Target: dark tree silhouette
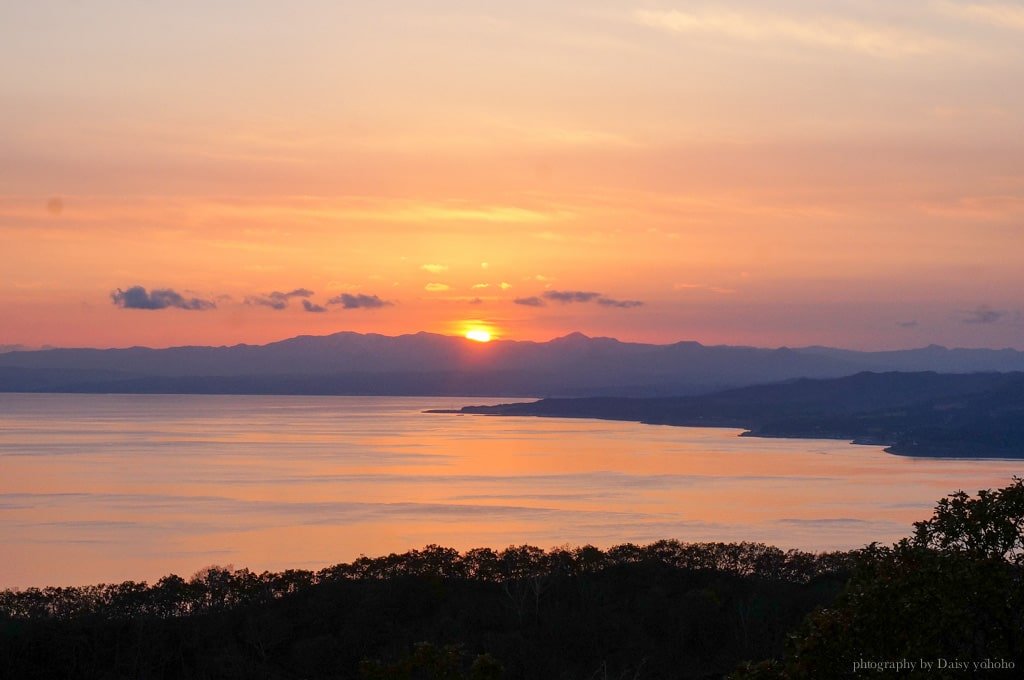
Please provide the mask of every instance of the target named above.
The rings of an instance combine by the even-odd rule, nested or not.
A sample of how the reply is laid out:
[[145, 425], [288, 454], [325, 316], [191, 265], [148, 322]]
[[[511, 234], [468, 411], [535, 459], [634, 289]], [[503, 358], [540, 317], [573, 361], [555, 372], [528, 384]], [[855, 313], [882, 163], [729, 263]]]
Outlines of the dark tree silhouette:
[[1015, 477], [1012, 485], [998, 490], [981, 490], [974, 498], [961, 490], [939, 501], [931, 519], [916, 523], [913, 536], [887, 548], [872, 544], [859, 553], [852, 578], [835, 605], [812, 614], [792, 639], [788, 655], [782, 661], [768, 661], [737, 671], [736, 678], [812, 678], [852, 676], [856, 661], [928, 660], [936, 664], [932, 671], [914, 671], [922, 677], [954, 677], [960, 674], [949, 669], [939, 670], [939, 660], [1001, 663], [994, 671], [981, 666], [977, 672], [1000, 672], [1012, 678], [1024, 659], [1024, 595], [1022, 561], [1024, 533], [1024, 480]]
[[729, 672], [739, 660], [781, 654], [785, 634], [815, 607], [831, 602], [839, 593], [851, 563], [849, 554], [786, 552], [760, 544], [686, 543], [665, 539], [649, 546], [623, 545], [604, 551], [592, 546], [543, 549], [523, 544], [498, 551], [483, 547], [462, 553], [434, 545], [400, 554], [361, 558], [318, 571], [255, 572], [212, 565], [187, 579], [170, 575], [151, 585], [132, 582], [76, 588], [46, 588], [0, 592], [0, 677], [29, 678], [51, 677], [160, 679], [183, 678], [428, 678], [475, 679], [704, 677]]
[[[272, 574], [210, 565], [186, 580], [172, 574], [151, 585], [135, 582], [68, 588], [54, 587], [0, 592], [0, 677], [164, 680], [190, 678], [477, 680], [552, 678], [713, 678], [734, 671], [737, 678], [837, 678], [854, 675], [854, 662], [926, 659], [1015, 664], [1003, 677], [1014, 677], [1024, 649], [1024, 480], [1015, 478], [1009, 487], [969, 495], [961, 491], [939, 501], [931, 518], [915, 524], [913, 534], [889, 548], [873, 544], [859, 551], [815, 554], [752, 543], [684, 543], [668, 539], [645, 545], [559, 547], [547, 551], [528, 545], [460, 552], [438, 546], [340, 564], [315, 572], [294, 570]], [[921, 677], [954, 677], [942, 668]], [[740, 659], [769, 659], [736, 669]], [[992, 675], [983, 666], [974, 675]]]

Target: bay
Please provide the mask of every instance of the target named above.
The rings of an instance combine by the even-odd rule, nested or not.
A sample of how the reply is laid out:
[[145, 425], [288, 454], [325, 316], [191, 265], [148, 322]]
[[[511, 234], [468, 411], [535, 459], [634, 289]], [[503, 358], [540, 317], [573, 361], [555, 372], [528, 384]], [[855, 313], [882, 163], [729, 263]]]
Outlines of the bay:
[[315, 569], [355, 558], [437, 544], [464, 549], [481, 546], [643, 543], [669, 537], [687, 541], [762, 541], [783, 547], [816, 550], [856, 548], [875, 540], [886, 544], [908, 534], [914, 521], [928, 517], [937, 499], [951, 492], [1003, 486], [1024, 470], [1022, 461], [906, 458], [840, 441], [740, 438], [738, 430], [655, 426], [611, 421], [423, 414], [422, 410], [509, 400], [475, 398], [1, 394], [0, 403], [0, 588], [149, 580], [171, 573], [187, 576], [214, 563], [257, 570]]

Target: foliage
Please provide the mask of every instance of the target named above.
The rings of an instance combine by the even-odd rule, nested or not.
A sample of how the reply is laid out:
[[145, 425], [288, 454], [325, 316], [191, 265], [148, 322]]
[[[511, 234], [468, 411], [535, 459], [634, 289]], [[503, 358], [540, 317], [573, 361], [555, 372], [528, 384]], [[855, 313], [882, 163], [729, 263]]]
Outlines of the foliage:
[[552, 548], [549, 552], [530, 545], [511, 546], [500, 552], [487, 548], [474, 548], [462, 554], [455, 550], [431, 544], [419, 550], [373, 558], [364, 557], [317, 571], [293, 570], [259, 573], [210, 565], [187, 580], [172, 574], [150, 586], [142, 581], [79, 587], [54, 587], [0, 591], [0, 618], [23, 619], [69, 619], [90, 615], [109, 619], [164, 618], [190, 615], [274, 600], [319, 584], [342, 580], [384, 580], [402, 577], [424, 577], [504, 583], [590, 573], [619, 565], [637, 563], [657, 563], [683, 570], [719, 572], [801, 584], [819, 576], [844, 572], [852, 566], [853, 552], [810, 553], [796, 550], [786, 551], [759, 543], [684, 543], [673, 540], [663, 540], [644, 546], [625, 544], [613, 547], [606, 552], [593, 546]]
[[316, 572], [261, 573], [210, 566], [187, 580], [171, 575], [152, 585], [138, 583], [9, 591], [0, 594], [0, 677], [150, 678], [378, 678], [615, 678], [704, 677], [728, 672], [739, 660], [780, 654], [786, 636], [808, 612], [835, 599], [852, 564], [849, 553], [810, 554], [751, 543], [690, 544], [667, 540], [644, 546], [625, 544], [605, 551], [591, 546], [544, 549], [516, 545], [500, 551], [483, 548], [462, 553], [437, 546], [374, 558], [365, 557]]
[[[853, 674], [854, 662], [860, 660], [960, 660], [964, 661], [1005, 660], [1019, 666], [1024, 657], [1024, 595], [1021, 550], [1024, 539], [1024, 480], [1015, 477], [1012, 485], [999, 490], [981, 490], [975, 498], [961, 491], [940, 500], [931, 519], [916, 523], [914, 535], [887, 549], [873, 544], [857, 554], [856, 567], [847, 588], [833, 606], [812, 614], [791, 641], [786, 659], [746, 667], [734, 677], [747, 679], [841, 677]], [[954, 677], [958, 674], [947, 669], [946, 673], [916, 669], [911, 675], [926, 677]]]
[[976, 498], [972, 498], [962, 490], [940, 500], [931, 519], [916, 523], [912, 545], [942, 552], [954, 552], [978, 559], [989, 558], [1006, 561], [1019, 566], [1024, 560], [1024, 480], [1015, 476], [1011, 485], [999, 490], [980, 490]]

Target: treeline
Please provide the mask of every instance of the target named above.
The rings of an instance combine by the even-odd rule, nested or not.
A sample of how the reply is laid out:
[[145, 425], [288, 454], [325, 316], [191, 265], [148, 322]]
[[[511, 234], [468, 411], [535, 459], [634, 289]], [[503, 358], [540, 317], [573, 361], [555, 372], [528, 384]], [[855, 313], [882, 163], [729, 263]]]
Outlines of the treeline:
[[591, 546], [545, 550], [529, 546], [459, 551], [436, 546], [309, 571], [263, 572], [209, 567], [187, 580], [171, 575], [157, 582], [8, 591], [0, 595], [0, 677], [159, 680], [196, 679], [524, 680], [710, 678], [785, 680], [856, 677], [902, 662], [900, 677], [1019, 677], [1024, 655], [1024, 480], [1015, 477], [1012, 486], [971, 496], [961, 491], [940, 500], [931, 519], [916, 523], [912, 535], [887, 548], [873, 544], [860, 551], [817, 554], [783, 550], [756, 543], [683, 543], [667, 540], [644, 546], [625, 544], [604, 551]]
[[838, 551], [822, 553], [780, 549], [760, 543], [685, 543], [674, 540], [663, 540], [647, 545], [621, 544], [604, 551], [593, 546], [554, 548], [548, 551], [531, 545], [511, 546], [499, 552], [486, 547], [463, 552], [437, 545], [374, 558], [362, 556], [350, 563], [341, 563], [318, 571], [298, 570], [255, 573], [245, 568], [236, 570], [211, 565], [186, 580], [176, 575], [165, 576], [152, 585], [136, 581], [75, 587], [32, 588], [0, 591], [0, 617], [15, 619], [67, 619], [91, 615], [113, 619], [148, 617], [164, 618], [191, 615], [277, 599], [314, 585], [340, 580], [380, 580], [404, 577], [426, 577], [503, 583], [513, 581], [576, 576], [616, 566], [642, 563], [659, 564], [682, 570], [718, 572], [792, 583], [806, 583], [815, 577], [850, 571], [856, 553]]
[[155, 582], [8, 591], [0, 594], [0, 669], [4, 677], [147, 678], [306, 678], [465, 677], [540, 678], [627, 677], [713, 677], [731, 671], [739, 662], [781, 655], [786, 635], [813, 609], [834, 601], [856, 559], [855, 554], [787, 551], [757, 543], [684, 543], [668, 539], [643, 546], [628, 544], [603, 550], [590, 546], [544, 550], [530, 546], [459, 551], [437, 546], [374, 558], [364, 557], [315, 572], [295, 570], [276, 573], [208, 567], [187, 580], [172, 575]]

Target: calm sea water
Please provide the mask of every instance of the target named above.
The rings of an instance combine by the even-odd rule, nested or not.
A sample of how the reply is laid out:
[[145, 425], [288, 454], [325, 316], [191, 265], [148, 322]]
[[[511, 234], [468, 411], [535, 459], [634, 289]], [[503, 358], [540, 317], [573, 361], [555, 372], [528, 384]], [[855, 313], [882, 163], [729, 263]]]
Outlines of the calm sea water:
[[739, 438], [737, 430], [681, 428], [586, 420], [515, 418], [422, 414], [421, 410], [500, 401], [483, 399], [213, 396], [0, 395], [0, 587], [91, 583], [154, 578], [173, 572], [185, 576], [213, 564], [262, 569], [309, 568], [436, 543], [461, 548], [529, 543], [547, 547], [561, 544], [647, 542], [667, 537], [685, 540], [753, 540], [806, 549], [850, 548], [906, 536], [913, 521], [929, 516], [935, 501], [951, 491], [1003, 486], [1024, 470], [1022, 462], [911, 459], [837, 441]]

